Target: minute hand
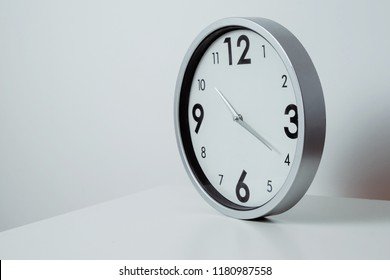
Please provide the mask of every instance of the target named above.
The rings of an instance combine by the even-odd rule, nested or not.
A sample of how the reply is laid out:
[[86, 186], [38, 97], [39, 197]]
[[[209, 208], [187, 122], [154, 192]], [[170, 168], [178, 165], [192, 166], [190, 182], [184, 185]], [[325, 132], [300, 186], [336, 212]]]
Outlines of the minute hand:
[[247, 123], [243, 120], [242, 115], [241, 118], [235, 119], [235, 121], [239, 124], [254, 136], [259, 140], [272, 151], [276, 151], [279, 155], [281, 153], [268, 141], [263, 137], [254, 129]]
[[275, 151], [280, 154], [280, 152], [268, 141], [263, 137], [254, 129], [247, 123], [244, 120], [241, 114], [238, 113], [231, 104], [222, 93], [221, 91], [216, 88], [215, 89], [227, 107], [230, 111], [233, 117], [233, 120], [239, 124], [254, 136], [259, 140], [268, 148], [272, 151]]

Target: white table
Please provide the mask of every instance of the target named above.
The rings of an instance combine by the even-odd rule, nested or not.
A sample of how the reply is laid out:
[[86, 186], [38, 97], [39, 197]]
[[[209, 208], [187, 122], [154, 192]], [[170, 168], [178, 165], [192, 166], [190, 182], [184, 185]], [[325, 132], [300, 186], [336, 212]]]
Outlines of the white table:
[[260, 221], [242, 221], [226, 217], [216, 211], [203, 201], [191, 185], [186, 186], [162, 186], [140, 192], [121, 198], [20, 227], [0, 232], [0, 259], [390, 259], [390, 202], [330, 197], [306, 196], [291, 210], [283, 214]]

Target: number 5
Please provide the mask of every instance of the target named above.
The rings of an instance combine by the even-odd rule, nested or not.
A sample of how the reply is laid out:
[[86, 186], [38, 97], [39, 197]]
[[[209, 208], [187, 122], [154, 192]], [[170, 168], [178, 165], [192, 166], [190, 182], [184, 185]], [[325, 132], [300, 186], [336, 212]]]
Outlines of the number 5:
[[272, 180], [268, 180], [267, 183], [267, 188], [268, 186], [267, 190], [268, 192], [272, 192], [273, 188], [271, 184], [272, 182]]

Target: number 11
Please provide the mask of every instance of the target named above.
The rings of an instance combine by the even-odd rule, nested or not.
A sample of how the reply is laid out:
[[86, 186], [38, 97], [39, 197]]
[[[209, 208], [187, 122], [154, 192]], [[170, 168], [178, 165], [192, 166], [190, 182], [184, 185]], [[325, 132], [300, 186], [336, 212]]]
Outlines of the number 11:
[[213, 64], [219, 64], [219, 53], [218, 52], [214, 52], [212, 53], [213, 57]]

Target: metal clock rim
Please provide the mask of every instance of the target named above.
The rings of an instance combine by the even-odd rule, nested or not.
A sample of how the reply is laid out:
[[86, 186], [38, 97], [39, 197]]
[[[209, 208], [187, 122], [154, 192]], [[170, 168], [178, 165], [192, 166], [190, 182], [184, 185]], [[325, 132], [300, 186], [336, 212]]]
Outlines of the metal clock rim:
[[[325, 116], [325, 105], [320, 81], [313, 63], [305, 49], [295, 36], [288, 30], [281, 25], [268, 19], [260, 18], [226, 18], [215, 22], [207, 27], [198, 35], [189, 48], [183, 60], [177, 80], [174, 104], [174, 117], [176, 136], [181, 158], [188, 174], [196, 188], [203, 198], [215, 208], [226, 215], [241, 219], [251, 219], [280, 213], [286, 211], [298, 202], [305, 193], [313, 180], [319, 165], [324, 146], [326, 125]], [[300, 118], [298, 122], [299, 135], [304, 135], [297, 139], [297, 149], [291, 170], [281, 189], [276, 193], [272, 199], [262, 206], [246, 210], [235, 209], [222, 204], [209, 195], [205, 190], [191, 170], [190, 164], [185, 154], [180, 131], [179, 104], [184, 76], [193, 53], [206, 38], [218, 30], [229, 27], [249, 29], [264, 37], [275, 49], [283, 61], [291, 78]]]

